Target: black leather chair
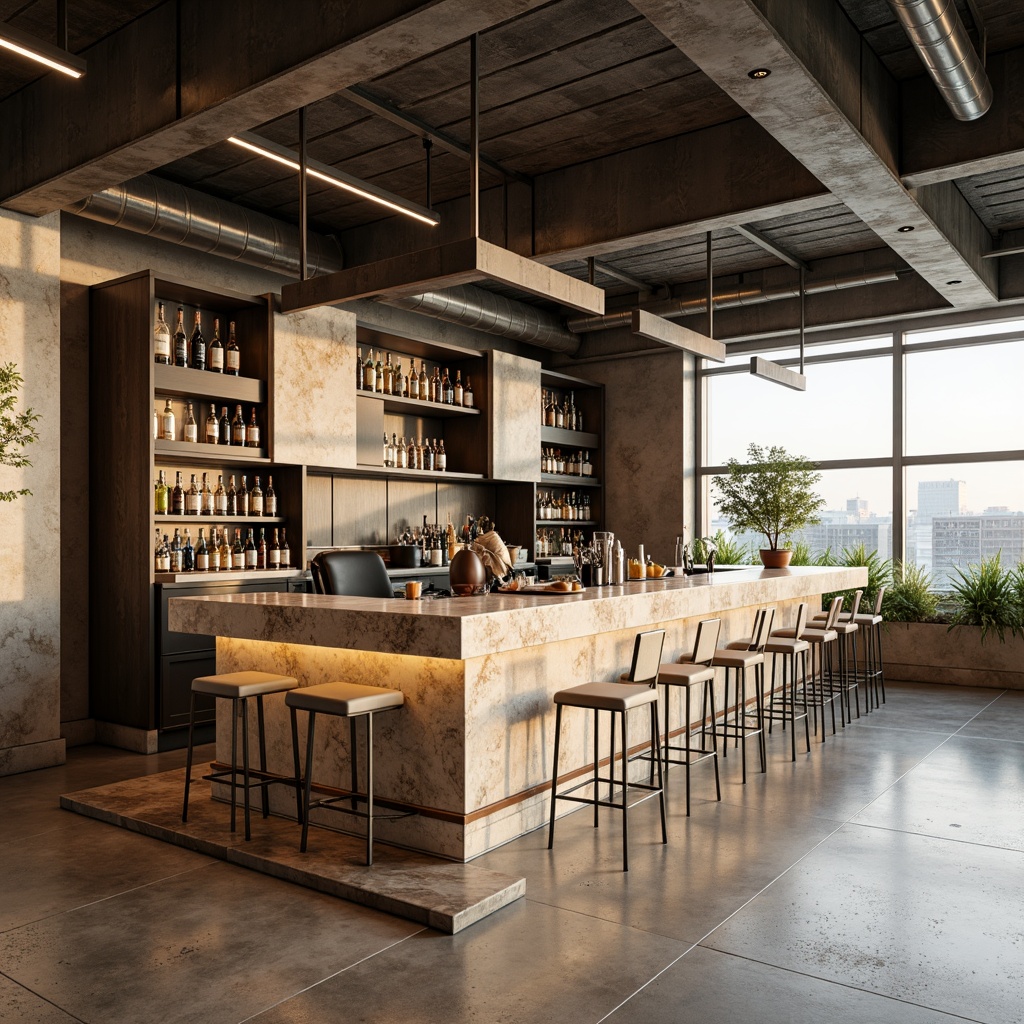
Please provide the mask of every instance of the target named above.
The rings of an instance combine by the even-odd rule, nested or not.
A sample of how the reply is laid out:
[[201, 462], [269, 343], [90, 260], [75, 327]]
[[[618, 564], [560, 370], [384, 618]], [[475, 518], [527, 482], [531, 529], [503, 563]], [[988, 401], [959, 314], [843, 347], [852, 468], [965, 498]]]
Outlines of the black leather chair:
[[327, 551], [318, 553], [312, 560], [312, 574], [315, 592], [327, 595], [394, 598], [394, 590], [383, 561], [374, 551]]

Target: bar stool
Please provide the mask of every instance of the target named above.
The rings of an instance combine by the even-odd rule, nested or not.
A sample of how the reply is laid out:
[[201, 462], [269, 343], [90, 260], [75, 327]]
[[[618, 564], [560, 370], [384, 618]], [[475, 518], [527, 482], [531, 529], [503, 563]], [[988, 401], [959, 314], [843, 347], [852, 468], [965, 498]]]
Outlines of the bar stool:
[[[303, 710], [309, 713], [302, 808], [300, 852], [306, 852], [310, 809], [320, 808], [351, 814], [367, 820], [366, 865], [372, 866], [374, 806], [373, 718], [376, 713], [404, 705], [404, 694], [399, 690], [344, 682], [332, 682], [293, 690], [286, 695], [285, 702], [291, 711], [296, 763], [298, 758], [296, 711]], [[358, 792], [356, 765], [357, 752], [353, 744], [351, 752], [353, 779], [352, 792], [344, 796], [329, 797], [311, 803], [316, 714], [321, 714], [353, 720], [359, 717], [366, 718], [366, 794]], [[341, 801], [351, 801], [352, 807], [334, 806]], [[365, 812], [355, 805], [359, 800], [367, 804]], [[380, 815], [380, 817], [402, 817], [411, 811], [395, 815]]]
[[[840, 622], [854, 621], [864, 633], [864, 674], [860, 675], [855, 660], [853, 673], [859, 678], [863, 678], [865, 685], [865, 705], [868, 713], [872, 710], [871, 696], [873, 691], [875, 708], [879, 707], [879, 688], [881, 688], [881, 703], [885, 703], [883, 662], [881, 649], [882, 643], [882, 605], [887, 585], [882, 585], [876, 594], [873, 609], [866, 613], [845, 612], [840, 614]], [[813, 621], [824, 621], [826, 613], [818, 613]]]
[[[723, 757], [727, 757], [727, 741], [732, 737], [741, 748], [742, 780], [746, 784], [746, 740], [751, 736], [757, 736], [762, 772], [767, 771], [763, 708], [764, 647], [769, 637], [774, 619], [774, 609], [760, 609], [756, 612], [752, 637], [738, 642], [739, 649], [729, 646], [715, 650], [712, 666], [725, 668], [724, 708], [722, 725], [718, 726], [712, 718], [711, 729], [723, 738]], [[747, 669], [754, 670], [756, 698], [755, 713], [746, 712]], [[730, 681], [730, 672], [735, 672], [735, 692], [734, 725], [728, 725]], [[757, 724], [751, 728], [749, 718], [754, 718]]]
[[[713, 760], [715, 776], [716, 798], [721, 801], [717, 738], [712, 731], [712, 748], [708, 751], [705, 730], [700, 729], [700, 747], [689, 745], [692, 738], [691, 715], [691, 689], [703, 685], [703, 707], [710, 701], [710, 713], [712, 722], [716, 717], [714, 686], [715, 673], [712, 664], [721, 630], [721, 618], [702, 620], [698, 625], [693, 654], [688, 662], [664, 663], [659, 668], [658, 683], [665, 687], [664, 720], [662, 758], [664, 764], [684, 764], [686, 780], [686, 815], [691, 815], [690, 796], [691, 767], [709, 759]], [[683, 746], [670, 744], [670, 688], [682, 688], [684, 696]], [[685, 754], [682, 759], [672, 757], [671, 752]]]
[[[803, 637], [807, 622], [808, 608], [805, 602], [798, 606], [793, 638], [786, 638], [772, 634], [765, 646], [765, 654], [773, 654], [769, 704], [766, 714], [769, 720], [769, 735], [775, 720], [781, 720], [784, 728], [789, 724], [791, 743], [791, 761], [796, 762], [796, 721], [798, 717], [804, 719], [807, 753], [811, 750], [809, 725], [810, 717], [805, 691], [802, 695], [802, 712], [797, 716], [797, 664], [799, 658], [801, 665], [800, 679], [807, 679], [807, 656], [812, 646]], [[776, 661], [782, 656], [782, 690], [779, 709], [776, 709]]]
[[[628, 682], [593, 682], [556, 692], [553, 698], [556, 708], [556, 716], [549, 826], [548, 850], [553, 848], [556, 801], [561, 800], [593, 805], [594, 811], [594, 828], [599, 826], [599, 807], [607, 807], [622, 810], [623, 871], [628, 871], [628, 814], [630, 789], [646, 790], [646, 794], [634, 801], [634, 806], [658, 795], [660, 801], [662, 842], [668, 844], [663, 773], [657, 711], [658, 692], [656, 687], [665, 635], [664, 629], [638, 633], [635, 642]], [[567, 789], [562, 793], [557, 792], [561, 720], [563, 706], [590, 709], [594, 712], [593, 734], [594, 756], [592, 777]], [[655, 754], [658, 778], [657, 785], [629, 781], [628, 713], [646, 706], [650, 708], [651, 747]], [[615, 715], [621, 715], [622, 777], [621, 784], [614, 779], [614, 747], [611, 752], [607, 779], [599, 775], [599, 714], [602, 710], [611, 712], [612, 734], [614, 739]], [[594, 786], [592, 798], [573, 795], [579, 788]], [[600, 800], [601, 782], [609, 784], [609, 799]], [[621, 803], [614, 800], [616, 784], [622, 787]]]
[[[295, 786], [297, 814], [302, 821], [296, 738], [293, 724], [294, 777], [289, 779], [269, 776], [266, 771], [266, 752], [263, 696], [292, 690], [298, 685], [296, 679], [278, 674], [254, 671], [241, 671], [195, 678], [191, 686], [188, 743], [182, 821], [187, 823], [192, 764], [196, 695], [203, 694], [219, 699], [231, 699], [232, 706], [231, 767], [202, 776], [203, 780], [222, 782], [231, 788], [231, 833], [236, 831], [236, 791], [241, 787], [244, 795], [244, 821], [245, 841], [251, 840], [249, 789], [254, 785], [261, 789], [263, 818], [269, 815], [268, 786], [279, 782]], [[249, 767], [248, 699], [256, 697], [260, 767], [257, 772]], [[237, 724], [240, 713], [242, 721], [242, 782], [238, 782], [237, 743]], [[255, 774], [256, 782], [250, 781]]]

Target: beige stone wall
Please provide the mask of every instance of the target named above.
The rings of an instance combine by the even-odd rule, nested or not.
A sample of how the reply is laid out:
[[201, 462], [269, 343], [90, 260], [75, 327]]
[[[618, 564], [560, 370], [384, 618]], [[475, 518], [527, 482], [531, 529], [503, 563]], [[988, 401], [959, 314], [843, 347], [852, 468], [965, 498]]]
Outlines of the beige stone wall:
[[25, 381], [16, 410], [31, 407], [39, 416], [39, 441], [25, 450], [33, 465], [24, 469], [0, 468], [0, 490], [28, 488], [33, 494], [0, 505], [0, 776], [64, 762], [64, 742], [60, 738], [61, 593], [62, 534], [59, 505], [61, 461], [61, 415], [59, 274], [60, 266], [60, 222], [57, 214], [37, 219], [0, 210], [0, 363], [15, 362]]

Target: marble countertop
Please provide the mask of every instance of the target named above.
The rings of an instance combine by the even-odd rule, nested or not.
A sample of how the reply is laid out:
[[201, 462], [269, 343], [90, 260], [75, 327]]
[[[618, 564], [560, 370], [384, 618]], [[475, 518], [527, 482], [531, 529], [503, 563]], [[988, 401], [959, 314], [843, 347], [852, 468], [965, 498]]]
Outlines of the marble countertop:
[[451, 659], [468, 659], [622, 629], [640, 629], [671, 620], [709, 616], [732, 609], [814, 597], [822, 593], [865, 585], [867, 570], [831, 567], [803, 567], [773, 570], [753, 568], [729, 572], [593, 588], [580, 593], [551, 596], [489, 595], [474, 597], [414, 601], [282, 593], [262, 593], [174, 598], [169, 601], [169, 628], [176, 631], [264, 641]]

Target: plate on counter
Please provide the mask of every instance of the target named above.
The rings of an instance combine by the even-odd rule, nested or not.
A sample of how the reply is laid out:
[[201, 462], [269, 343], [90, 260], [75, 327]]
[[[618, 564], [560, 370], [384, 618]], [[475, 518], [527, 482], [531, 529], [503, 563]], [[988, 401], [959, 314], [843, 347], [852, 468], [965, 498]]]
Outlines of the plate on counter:
[[659, 575], [647, 575], [629, 578], [626, 582], [633, 583], [639, 583], [674, 577], [675, 573], [672, 569], [666, 569]]
[[495, 592], [503, 595], [542, 596], [572, 596], [585, 593], [587, 588], [582, 588], [575, 590], [554, 590], [550, 589], [548, 584], [538, 585], [513, 589], [506, 589], [500, 588]]

